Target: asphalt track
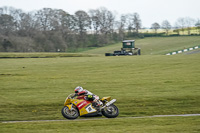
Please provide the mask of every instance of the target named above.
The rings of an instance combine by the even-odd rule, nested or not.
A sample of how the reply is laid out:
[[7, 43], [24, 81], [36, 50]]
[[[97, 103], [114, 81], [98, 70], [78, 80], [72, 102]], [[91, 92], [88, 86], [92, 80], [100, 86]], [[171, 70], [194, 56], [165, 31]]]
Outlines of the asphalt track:
[[135, 117], [125, 117], [109, 118], [104, 118], [106, 117], [98, 118], [100, 117], [94, 118], [95, 117], [91, 118], [84, 118], [72, 120], [67, 120], [69, 119], [63, 120], [37, 120], [21, 121], [4, 121], [0, 123], [19, 123], [34, 122], [52, 122], [67, 121], [83, 121], [94, 120], [109, 119], [126, 119], [124, 118], [128, 119], [126, 118], [131, 119], [136, 119], [149, 118], [168, 117], [181, 117], [196, 116], [200, 116], [200, 114], [182, 114], [178, 115], [155, 115], [151, 116]]

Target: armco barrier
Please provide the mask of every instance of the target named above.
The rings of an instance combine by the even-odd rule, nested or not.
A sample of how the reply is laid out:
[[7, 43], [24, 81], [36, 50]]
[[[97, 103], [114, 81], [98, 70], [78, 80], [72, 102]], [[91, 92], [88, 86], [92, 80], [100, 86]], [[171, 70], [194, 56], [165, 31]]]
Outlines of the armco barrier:
[[165, 55], [173, 55], [185, 52], [193, 50], [200, 48], [200, 46], [196, 46], [194, 47], [181, 50], [168, 53]]

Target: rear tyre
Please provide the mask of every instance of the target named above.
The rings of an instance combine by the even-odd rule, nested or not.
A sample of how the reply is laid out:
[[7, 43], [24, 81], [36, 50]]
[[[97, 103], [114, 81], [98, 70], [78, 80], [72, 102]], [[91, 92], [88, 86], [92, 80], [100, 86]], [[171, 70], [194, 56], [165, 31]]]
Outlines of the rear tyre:
[[103, 109], [102, 112], [103, 115], [108, 118], [114, 118], [118, 116], [119, 115], [119, 111], [117, 107], [113, 104]]
[[64, 106], [61, 111], [62, 114], [65, 118], [70, 119], [76, 119], [79, 115], [78, 110], [75, 108], [73, 106], [71, 110], [68, 110], [70, 109], [66, 106]]

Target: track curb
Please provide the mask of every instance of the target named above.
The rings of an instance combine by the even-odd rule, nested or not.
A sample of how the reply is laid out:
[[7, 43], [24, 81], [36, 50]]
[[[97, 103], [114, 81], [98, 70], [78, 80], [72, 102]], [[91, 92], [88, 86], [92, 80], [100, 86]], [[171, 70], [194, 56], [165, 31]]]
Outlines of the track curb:
[[182, 50], [172, 52], [165, 54], [168, 55], [173, 55], [185, 52], [193, 50], [200, 48], [200, 44], [199, 46], [192, 47], [190, 48], [186, 48]]

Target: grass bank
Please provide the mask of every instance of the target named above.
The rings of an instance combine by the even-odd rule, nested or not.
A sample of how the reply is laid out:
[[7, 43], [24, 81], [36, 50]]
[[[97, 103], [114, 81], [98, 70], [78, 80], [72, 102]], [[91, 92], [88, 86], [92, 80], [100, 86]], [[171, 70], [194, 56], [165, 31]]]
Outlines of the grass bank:
[[42, 58], [4, 59], [0, 59], [0, 121], [15, 120], [34, 120], [57, 119], [64, 119], [60, 112], [65, 99], [68, 94], [73, 92], [76, 86], [82, 86], [101, 97], [106, 96], [110, 96], [117, 99], [116, 105], [119, 107], [120, 112], [120, 116], [144, 116], [153, 115], [176, 114], [187, 114], [200, 113], [200, 105], [199, 100], [200, 94], [199, 90], [200, 82], [200, 65], [199, 58], [200, 54], [195, 54], [193, 55], [188, 55], [162, 56], [158, 55], [146, 56], [112, 57], [83, 57], [79, 58], [75, 57], [67, 58]]
[[[143, 39], [136, 39], [135, 43], [136, 47], [142, 48], [141, 49], [141, 54], [144, 55], [164, 55], [170, 52], [181, 50], [185, 48], [188, 48], [200, 45], [200, 37], [198, 36], [180, 36], [176, 37], [147, 37]], [[113, 53], [113, 51], [118, 50], [120, 50], [122, 46], [122, 43], [118, 43], [118, 44], [111, 45], [104, 47], [85, 51], [82, 53], [94, 54], [98, 54]]]
[[200, 132], [200, 128], [199, 125], [200, 121], [199, 117], [170, 117], [166, 118], [144, 118], [134, 119], [130, 118], [118, 119], [94, 120], [80, 121], [73, 121], [51, 122], [39, 122], [17, 123], [0, 123], [0, 130], [1, 132], [10, 133], [31, 133], [33, 132], [42, 133], [46, 132], [51, 133], [60, 133], [67, 132], [80, 133], [84, 132], [93, 133], [120, 133], [124, 132], [129, 133], [147, 132], [160, 133], [169, 133], [167, 132], [176, 133], [178, 132], [183, 133]]

